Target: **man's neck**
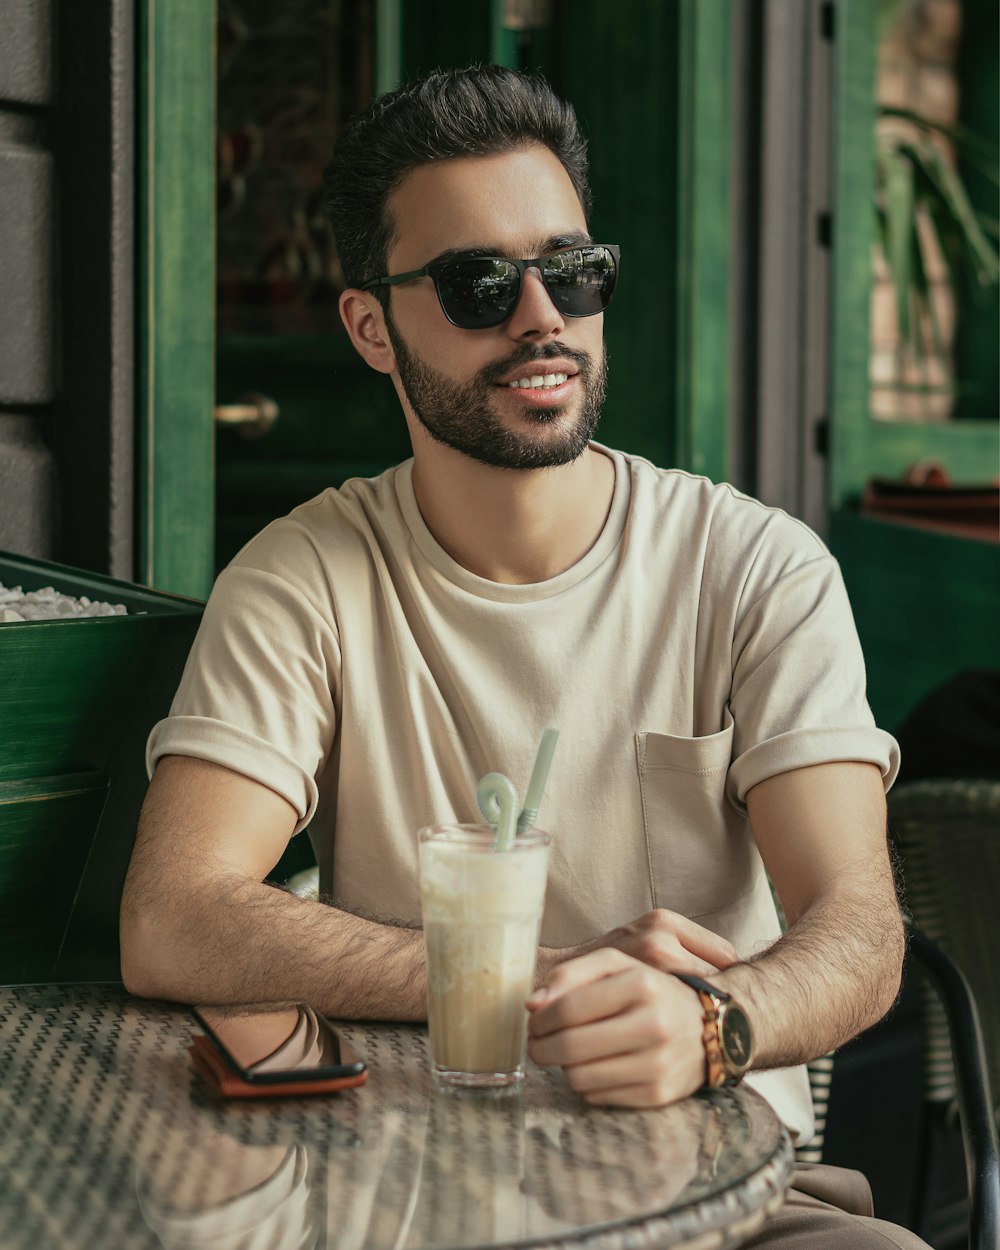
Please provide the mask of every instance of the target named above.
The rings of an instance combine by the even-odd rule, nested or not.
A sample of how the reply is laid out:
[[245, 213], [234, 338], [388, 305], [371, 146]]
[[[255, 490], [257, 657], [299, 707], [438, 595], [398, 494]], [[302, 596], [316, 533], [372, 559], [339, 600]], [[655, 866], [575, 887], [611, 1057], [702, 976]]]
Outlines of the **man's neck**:
[[442, 445], [428, 443], [415, 448], [413, 476], [414, 494], [423, 519], [439, 544], [457, 563], [480, 577], [503, 584], [532, 584], [553, 578], [576, 564], [597, 541], [609, 514], [614, 491], [615, 471], [611, 458], [591, 448], [569, 465], [533, 471], [501, 470], [482, 465]]

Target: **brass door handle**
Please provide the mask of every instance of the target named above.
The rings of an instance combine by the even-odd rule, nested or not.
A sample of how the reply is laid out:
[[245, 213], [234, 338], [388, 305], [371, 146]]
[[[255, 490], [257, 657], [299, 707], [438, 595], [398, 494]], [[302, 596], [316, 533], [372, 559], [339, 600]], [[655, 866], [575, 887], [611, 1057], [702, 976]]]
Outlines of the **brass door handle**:
[[255, 393], [247, 393], [238, 403], [215, 406], [213, 412], [216, 423], [229, 427], [236, 427], [242, 437], [250, 439], [259, 438], [267, 434], [279, 416], [279, 409], [277, 403], [268, 397]]

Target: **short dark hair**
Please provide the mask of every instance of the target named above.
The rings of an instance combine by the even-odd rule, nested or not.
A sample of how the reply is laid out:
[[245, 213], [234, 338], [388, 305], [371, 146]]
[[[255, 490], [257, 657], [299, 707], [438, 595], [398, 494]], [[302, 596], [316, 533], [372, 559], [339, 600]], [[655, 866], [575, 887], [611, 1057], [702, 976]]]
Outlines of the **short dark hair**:
[[375, 99], [365, 110], [351, 119], [335, 143], [331, 160], [324, 173], [325, 201], [346, 283], [355, 288], [384, 274], [394, 229], [387, 207], [390, 194], [413, 169], [433, 161], [464, 156], [501, 154], [535, 143], [548, 147], [563, 165], [574, 186], [586, 219], [591, 211], [586, 144], [571, 105], [560, 99], [543, 78], [495, 65], [477, 65], [455, 70], [438, 70]]

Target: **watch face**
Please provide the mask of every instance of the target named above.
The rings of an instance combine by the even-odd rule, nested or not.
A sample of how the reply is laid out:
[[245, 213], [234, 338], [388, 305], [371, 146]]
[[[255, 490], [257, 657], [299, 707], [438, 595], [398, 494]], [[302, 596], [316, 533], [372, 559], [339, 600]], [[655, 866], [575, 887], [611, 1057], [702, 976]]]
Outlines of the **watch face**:
[[731, 1002], [725, 1005], [720, 1023], [720, 1045], [728, 1068], [738, 1073], [744, 1072], [752, 1060], [752, 1034], [749, 1022], [742, 1010], [737, 1004]]

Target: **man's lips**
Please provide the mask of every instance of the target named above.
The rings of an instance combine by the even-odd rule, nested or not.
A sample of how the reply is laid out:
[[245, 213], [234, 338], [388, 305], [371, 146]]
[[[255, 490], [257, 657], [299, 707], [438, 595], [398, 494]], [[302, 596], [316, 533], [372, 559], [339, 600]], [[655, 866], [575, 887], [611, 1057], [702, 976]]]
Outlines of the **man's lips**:
[[531, 385], [538, 382], [539, 375], [529, 375], [527, 386], [507, 384], [500, 384], [497, 389], [512, 398], [514, 402], [534, 408], [551, 408], [564, 404], [575, 390], [577, 383], [577, 374], [569, 376], [562, 372], [549, 375], [541, 375], [541, 384]]
[[574, 377], [579, 371], [578, 366], [570, 360], [563, 358], [546, 359], [530, 361], [510, 371], [494, 384], [502, 387], [532, 389], [555, 385], [568, 378]]

